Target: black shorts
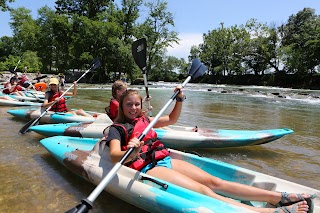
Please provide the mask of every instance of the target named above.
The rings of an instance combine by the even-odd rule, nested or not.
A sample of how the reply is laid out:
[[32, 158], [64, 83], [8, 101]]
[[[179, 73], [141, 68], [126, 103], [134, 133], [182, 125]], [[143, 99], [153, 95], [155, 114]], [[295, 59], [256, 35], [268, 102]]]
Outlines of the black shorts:
[[22, 85], [24, 88], [28, 88], [31, 84], [29, 81], [25, 81]]

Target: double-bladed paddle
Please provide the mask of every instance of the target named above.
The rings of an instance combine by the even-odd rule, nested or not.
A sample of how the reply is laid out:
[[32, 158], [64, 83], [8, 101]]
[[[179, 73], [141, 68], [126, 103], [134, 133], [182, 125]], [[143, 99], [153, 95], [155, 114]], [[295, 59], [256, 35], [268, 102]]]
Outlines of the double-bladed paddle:
[[[55, 104], [74, 86], [72, 84], [68, 89], [61, 94], [60, 97], [53, 102], [39, 117], [30, 121], [24, 126], [21, 128], [19, 132], [22, 134], [24, 134], [28, 131], [30, 127], [38, 124], [40, 120], [53, 106]], [[93, 60], [92, 65], [85, 73], [83, 73], [75, 83], [76, 83], [81, 79], [89, 72], [92, 70], [94, 70], [100, 66], [101, 64], [98, 58], [97, 58]]]
[[[146, 59], [147, 53], [147, 42], [145, 38], [142, 38], [137, 40], [132, 43], [132, 54], [135, 62], [142, 71], [143, 75], [145, 88], [146, 92], [146, 97], [148, 101], [149, 109], [150, 107], [150, 100], [148, 100], [150, 96], [149, 95], [147, 79], [147, 77], [146, 73], [147, 73], [146, 63], [147, 57]], [[152, 116], [152, 112], [150, 111], [149, 110], [149, 115]]]
[[[125, 153], [118, 163], [116, 163], [106, 176], [102, 180], [99, 184], [94, 190], [87, 198], [82, 200], [81, 203], [72, 209], [66, 212], [68, 213], [85, 213], [92, 209], [94, 200], [95, 200], [108, 184], [116, 174], [117, 172], [127, 159], [130, 155], [133, 152], [134, 148], [129, 148]], [[191, 80], [203, 75], [206, 70], [207, 70], [206, 66], [201, 63], [198, 59], [193, 59], [188, 78], [181, 84], [183, 89], [187, 83]], [[165, 105], [159, 112], [146, 128], [138, 138], [141, 141], [150, 130], [157, 122], [161, 116], [169, 106], [174, 100], [180, 91], [176, 91]]]

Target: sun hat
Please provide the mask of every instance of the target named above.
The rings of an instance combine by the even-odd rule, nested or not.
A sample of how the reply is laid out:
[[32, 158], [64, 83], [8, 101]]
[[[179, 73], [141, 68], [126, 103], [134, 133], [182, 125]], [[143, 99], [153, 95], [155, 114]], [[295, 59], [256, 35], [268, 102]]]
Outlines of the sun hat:
[[49, 83], [49, 85], [55, 84], [56, 85], [60, 84], [59, 83], [58, 79], [56, 78], [50, 78]]

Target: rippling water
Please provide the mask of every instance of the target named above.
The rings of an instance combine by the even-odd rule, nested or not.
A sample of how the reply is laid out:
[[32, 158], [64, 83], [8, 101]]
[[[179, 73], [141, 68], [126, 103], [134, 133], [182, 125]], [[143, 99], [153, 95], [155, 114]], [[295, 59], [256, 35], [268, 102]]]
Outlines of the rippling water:
[[[320, 189], [320, 126], [319, 122], [320, 102], [320, 91], [296, 90], [265, 87], [240, 87], [219, 85], [197, 84], [188, 84], [184, 91], [187, 96], [178, 124], [183, 125], [222, 129], [236, 129], [251, 130], [275, 128], [292, 128], [294, 133], [267, 144], [249, 147], [221, 149], [202, 149], [196, 151], [207, 157], [217, 159], [260, 172], [268, 174], [315, 188]], [[32, 132], [19, 136], [18, 131], [26, 123], [11, 117], [6, 111], [12, 107], [2, 107], [0, 109], [1, 134], [0, 143], [0, 212], [63, 212], [73, 207], [90, 194], [95, 187], [67, 170], [54, 159], [38, 142], [43, 137]], [[110, 85], [80, 85], [78, 96], [73, 98], [67, 103], [70, 108], [81, 108], [93, 111], [102, 111], [107, 104], [111, 94]], [[94, 212], [141, 212], [141, 210], [122, 201], [103, 191], [94, 204]], [[170, 98], [175, 84], [156, 84], [150, 86], [150, 93], [152, 97], [153, 114], [157, 113]]]

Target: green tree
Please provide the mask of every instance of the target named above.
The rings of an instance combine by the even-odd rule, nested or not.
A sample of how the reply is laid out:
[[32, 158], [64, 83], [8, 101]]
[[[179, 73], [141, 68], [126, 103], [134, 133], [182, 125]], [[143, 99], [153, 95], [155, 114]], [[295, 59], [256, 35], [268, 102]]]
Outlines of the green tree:
[[153, 2], [147, 2], [146, 5], [149, 11], [146, 19], [143, 23], [139, 25], [136, 35], [137, 38], [143, 37], [147, 38], [148, 44], [148, 52], [147, 59], [148, 63], [146, 69], [152, 72], [157, 72], [153, 70], [155, 67], [162, 66], [162, 58], [165, 52], [167, 47], [173, 45], [174, 43], [178, 43], [178, 35], [175, 31], [171, 31], [169, 28], [174, 26], [174, 22], [172, 13], [167, 10], [167, 2], [165, 1], [157, 0]]
[[233, 45], [234, 41], [232, 33], [230, 29], [224, 27], [224, 23], [221, 23], [221, 27], [217, 29], [210, 31], [206, 34], [203, 35], [204, 43], [200, 45], [201, 52], [200, 55], [201, 59], [205, 62], [212, 74], [215, 73], [221, 73], [224, 75], [230, 74], [232, 67], [229, 66], [232, 61]]
[[0, 0], [0, 7], [1, 11], [5, 12], [6, 11], [7, 11], [11, 9], [8, 5], [8, 3], [14, 2], [16, 0]]
[[27, 67], [28, 72], [36, 72], [41, 70], [42, 66], [42, 64], [39, 57], [38, 57], [36, 52], [28, 51], [26, 51], [23, 55], [23, 60], [21, 60], [21, 64], [20, 67]]
[[14, 41], [12, 37], [4, 36], [0, 38], [0, 62], [3, 61], [5, 61], [8, 56], [12, 54], [13, 54], [14, 46]]
[[113, 2], [113, 0], [93, 0], [95, 1], [89, 0], [58, 0], [54, 3], [57, 3], [55, 7], [58, 14], [66, 14], [71, 16], [76, 15], [80, 16], [84, 16], [90, 19], [97, 19], [98, 15], [106, 10], [109, 4]]
[[32, 19], [31, 12], [30, 10], [23, 7], [21, 7], [14, 10], [11, 10], [11, 18], [13, 21], [9, 23], [9, 24], [13, 31], [14, 45], [14, 50], [15, 54], [22, 55], [24, 51], [30, 50], [34, 50], [37, 44], [37, 36], [36, 36], [38, 29], [35, 20]]
[[319, 16], [315, 15], [315, 10], [310, 8], [305, 8], [296, 14], [289, 17], [287, 24], [280, 27], [282, 35], [282, 45], [286, 53], [286, 64], [287, 72], [292, 73], [297, 73], [303, 75], [307, 73], [314, 73], [316, 68], [319, 64], [319, 32]]
[[114, 73], [115, 79], [120, 79], [121, 73], [126, 74], [131, 81], [137, 77], [138, 77], [141, 72], [139, 68], [135, 64], [132, 57], [131, 51], [131, 47], [135, 33], [137, 30], [137, 20], [139, 17], [139, 8], [141, 7], [143, 0], [133, 0], [129, 1], [125, 0], [121, 0], [121, 8], [117, 8], [113, 10], [111, 6], [108, 14], [108, 20], [116, 22], [121, 29], [121, 33], [119, 35], [119, 39], [122, 41], [119, 49], [121, 53], [117, 57], [117, 69], [114, 69]]

